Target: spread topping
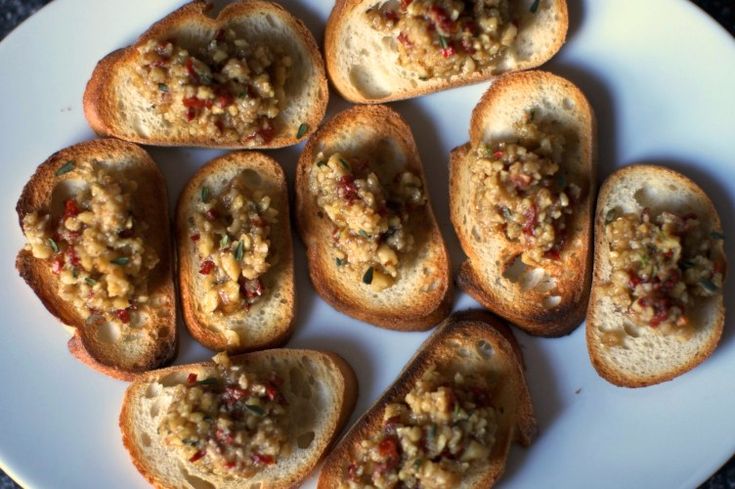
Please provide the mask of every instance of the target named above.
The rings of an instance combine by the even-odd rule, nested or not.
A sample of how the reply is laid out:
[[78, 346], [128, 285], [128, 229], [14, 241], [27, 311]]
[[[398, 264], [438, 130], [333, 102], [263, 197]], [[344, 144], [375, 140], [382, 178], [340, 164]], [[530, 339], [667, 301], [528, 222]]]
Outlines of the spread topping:
[[215, 196], [207, 186], [201, 187], [195, 212], [190, 221], [190, 237], [196, 247], [200, 261], [198, 275], [206, 290], [201, 299], [201, 307], [204, 312], [229, 314], [247, 309], [266, 292], [261, 276], [271, 267], [268, 261], [271, 245], [270, 236], [271, 226], [277, 222], [277, 210], [271, 206], [271, 198], [261, 190], [249, 188], [244, 172], [235, 177]]
[[433, 369], [426, 372], [401, 402], [387, 405], [384, 411], [382, 431], [358, 443], [351, 463], [346, 469], [344, 487], [352, 488], [411, 488], [436, 489], [460, 486], [464, 474], [476, 464], [486, 464], [493, 446], [497, 427], [495, 410], [492, 405], [491, 390], [486, 376], [477, 374], [441, 373]]
[[476, 192], [475, 203], [480, 217], [490, 229], [501, 230], [509, 240], [521, 243], [525, 249], [521, 260], [530, 265], [540, 264], [544, 259], [558, 259], [566, 238], [569, 218], [573, 212], [573, 204], [580, 198], [581, 190], [559, 166], [564, 151], [565, 139], [553, 123], [542, 125], [533, 121], [533, 111], [523, 123], [516, 126], [517, 140], [481, 146], [476, 150], [476, 162], [473, 166], [473, 175], [480, 182]]
[[176, 449], [183, 459], [215, 474], [250, 476], [267, 466], [277, 463], [280, 456], [287, 454], [288, 403], [280, 390], [283, 380], [274, 372], [264, 374], [251, 372], [239, 365], [232, 365], [226, 353], [221, 353], [214, 357], [217, 368], [215, 373], [202, 378], [196, 373], [189, 374], [185, 383], [172, 387], [172, 399], [168, 411], [161, 420], [159, 431], [166, 444]]
[[612, 267], [610, 285], [611, 295], [618, 305], [627, 309], [632, 319], [640, 325], [646, 325], [665, 331], [680, 330], [690, 325], [686, 313], [699, 298], [710, 297], [720, 292], [723, 283], [725, 267], [722, 233], [706, 230], [696, 214], [688, 214], [681, 216], [671, 212], [663, 212], [653, 218], [648, 208], [639, 213], [620, 214], [614, 209], [608, 213], [605, 234], [608, 242], [610, 262]]
[[368, 18], [374, 29], [391, 35], [395, 41], [399, 63], [422, 79], [473, 73], [494, 64], [513, 44], [517, 35], [517, 26], [511, 14], [509, 0], [402, 0], [398, 2], [381, 3], [367, 11]]
[[410, 213], [424, 206], [426, 201], [420, 177], [408, 171], [397, 173], [390, 186], [386, 186], [368, 164], [356, 158], [348, 158], [339, 153], [335, 153], [328, 157], [321, 153], [317, 157], [314, 167], [317, 198], [317, 205], [333, 224], [332, 240], [336, 265], [350, 270], [361, 278], [362, 282], [377, 290], [385, 289], [393, 284], [398, 275], [399, 253], [406, 253], [412, 249], [414, 240], [407, 228]]
[[191, 52], [173, 41], [150, 41], [139, 48], [140, 60], [138, 71], [146, 88], [145, 96], [168, 123], [178, 125], [187, 124], [190, 136], [227, 137], [242, 141], [254, 141], [259, 144], [266, 144], [276, 135], [272, 120], [278, 115], [284, 99], [284, 87], [292, 61], [290, 57], [280, 52], [276, 46], [263, 44], [255, 45], [237, 36], [231, 28], [217, 31], [207, 46]]
[[62, 214], [57, 217], [47, 213], [33, 212], [24, 216], [22, 227], [30, 250], [35, 258], [46, 260], [53, 273], [58, 276], [58, 293], [62, 299], [72, 304], [83, 318], [135, 324], [138, 319], [138, 306], [148, 302], [148, 274], [158, 263], [157, 252], [142, 238], [148, 230], [146, 223], [138, 219], [133, 196], [138, 184], [134, 180], [97, 162], [76, 163], [70, 160], [56, 172], [57, 176], [67, 174], [84, 181], [85, 186], [72, 197], [65, 200]]

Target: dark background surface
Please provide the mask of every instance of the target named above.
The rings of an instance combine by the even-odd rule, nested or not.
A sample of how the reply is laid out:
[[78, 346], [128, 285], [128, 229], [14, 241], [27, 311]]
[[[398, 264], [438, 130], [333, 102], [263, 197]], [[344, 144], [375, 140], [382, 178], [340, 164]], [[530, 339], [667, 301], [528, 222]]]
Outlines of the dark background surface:
[[[0, 0], [0, 40], [4, 38], [13, 28], [51, 0]], [[735, 0], [691, 0], [714, 18], [731, 33], [735, 36]], [[718, 471], [715, 475], [698, 489], [735, 489], [735, 456], [729, 462]], [[15, 489], [19, 487], [0, 470], [0, 489]], [[665, 470], [665, 466], [660, 469]]]

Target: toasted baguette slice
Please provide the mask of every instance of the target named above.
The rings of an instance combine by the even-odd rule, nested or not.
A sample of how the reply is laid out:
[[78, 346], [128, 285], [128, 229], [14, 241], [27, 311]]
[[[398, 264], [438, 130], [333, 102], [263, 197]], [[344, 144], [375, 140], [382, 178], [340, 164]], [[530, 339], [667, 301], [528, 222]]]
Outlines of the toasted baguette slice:
[[[424, 170], [410, 129], [398, 113], [385, 106], [357, 106], [340, 113], [321, 128], [308, 142], [299, 160], [296, 178], [296, 195], [297, 217], [301, 237], [306, 246], [311, 281], [321, 297], [335, 308], [353, 317], [384, 328], [406, 331], [425, 330], [438, 323], [449, 314], [453, 295], [448, 254], [428, 198]], [[422, 180], [426, 204], [411, 214], [407, 228], [415, 242], [413, 251], [401, 255], [397, 282], [384, 290], [376, 291], [353, 274], [347, 272], [335, 260], [335, 248], [332, 241], [333, 224], [317, 203], [314, 169], [317, 156], [321, 151], [327, 156], [336, 152], [366, 160], [373, 170], [391, 175], [407, 169]]]
[[[216, 351], [242, 352], [276, 346], [284, 343], [291, 334], [294, 324], [295, 298], [292, 242], [290, 226], [287, 189], [284, 173], [276, 161], [262, 153], [252, 152], [235, 152], [213, 160], [199, 169], [185, 187], [178, 201], [176, 233], [178, 240], [179, 282], [185, 323], [194, 338], [207, 347]], [[276, 223], [270, 225], [270, 247], [267, 259], [270, 268], [259, 278], [264, 287], [264, 295], [258, 298], [248, 310], [244, 308], [231, 314], [205, 312], [201, 306], [206, 292], [200, 270], [202, 261], [192, 236], [199, 233], [193, 224], [193, 215], [198, 212], [197, 206], [201, 201], [203, 187], [214, 197], [237, 176], [243, 177], [251, 188], [263, 191], [271, 200], [270, 207], [277, 211]]]
[[356, 376], [348, 363], [334, 353], [309, 350], [278, 349], [257, 352], [230, 358], [232, 365], [240, 365], [243, 371], [262, 375], [274, 372], [285, 381], [278, 392], [285, 398], [288, 421], [286, 444], [275, 464], [267, 466], [250, 477], [234, 474], [224, 477], [212, 472], [206, 465], [206, 459], [194, 464], [168, 444], [158, 429], [172, 404], [172, 387], [186, 383], [190, 374], [194, 374], [200, 379], [205, 379], [218, 371], [212, 362], [176, 366], [144, 374], [128, 387], [122, 405], [119, 423], [124, 443], [137, 469], [156, 488], [168, 488], [215, 487], [219, 488], [254, 487], [265, 489], [294, 488], [311, 473], [353, 412], [358, 389]]
[[59, 275], [52, 272], [51, 259], [36, 259], [28, 247], [20, 251], [16, 259], [16, 268], [50, 313], [74, 331], [68, 345], [71, 353], [88, 365], [108, 375], [129, 381], [138, 373], [162, 366], [174, 357], [176, 345], [175, 306], [166, 184], [160, 171], [147, 153], [136, 145], [111, 139], [105, 139], [80, 143], [57, 152], [40, 165], [23, 190], [16, 207], [21, 227], [26, 216], [34, 212], [50, 215], [52, 220], [64, 214], [65, 200], [73, 195], [83, 184], [75, 170], [78, 165], [91, 161], [102, 162], [119, 179], [136, 181], [134, 216], [135, 222], [144, 222], [151, 232], [145, 233], [144, 239], [156, 252], [159, 261], [148, 277], [148, 302], [138, 304], [135, 327], [115, 322], [100, 324], [82, 316], [77, 308], [59, 296]]
[[[463, 249], [468, 258], [460, 267], [458, 285], [487, 308], [508, 319], [530, 334], [544, 336], [559, 336], [567, 333], [580, 324], [584, 317], [589, 290], [591, 267], [591, 216], [595, 190], [596, 168], [595, 158], [596, 136], [594, 115], [585, 97], [579, 89], [567, 80], [545, 72], [533, 71], [505, 75], [497, 80], [484, 95], [473, 112], [470, 130], [470, 142], [453, 150], [450, 157], [450, 217]], [[557, 259], [543, 260], [543, 268], [527, 266], [518, 258], [524, 249], [520, 241], [510, 241], [502, 230], [485, 229], [477, 211], [476, 196], [478, 181], [471, 171], [475, 162], [475, 151], [480, 145], [513, 140], [516, 123], [520, 123], [529, 111], [533, 111], [535, 121], [556, 121], [558, 129], [567, 140], [560, 169], [574, 176], [582, 191], [567, 225], [569, 232]]]
[[[157, 22], [130, 47], [112, 52], [98, 63], [85, 90], [83, 106], [87, 121], [96, 133], [140, 143], [165, 146], [199, 146], [225, 148], [277, 148], [295, 144], [315, 130], [324, 116], [328, 98], [328, 91], [324, 65], [317, 45], [311, 33], [304, 25], [281, 6], [271, 2], [256, 0], [240, 0], [227, 5], [214, 20], [205, 13], [212, 5], [203, 0], [194, 0]], [[140, 77], [136, 72], [141, 56], [138, 50], [151, 40], [164, 41], [172, 40], [191, 51], [207, 46], [220, 28], [232, 28], [238, 36], [254, 46], [262, 45], [277, 47], [290, 56], [293, 62], [284, 87], [285, 99], [280, 101], [280, 112], [271, 122], [274, 131], [269, 135], [270, 141], [247, 135], [240, 137], [233, 133], [190, 134], [190, 122], [168, 122], [155, 107], [157, 102], [144, 95], [145, 90]], [[186, 110], [178, 102], [174, 101], [173, 110]]]
[[550, 59], [561, 47], [565, 41], [568, 25], [568, 16], [566, 0], [509, 0], [518, 34], [511, 47], [491, 64], [479, 69], [449, 76], [422, 78], [419, 74], [399, 64], [397, 42], [390, 34], [374, 29], [366, 13], [370, 8], [387, 3], [381, 0], [337, 0], [328, 21], [325, 33], [325, 55], [328, 74], [333, 84], [343, 97], [355, 103], [379, 103], [415, 97], [459, 86], [480, 82], [502, 73], [527, 69], [539, 66]]
[[318, 483], [318, 489], [334, 489], [348, 487], [347, 482], [350, 478], [348, 471], [362, 441], [384, 431], [384, 411], [389, 404], [401, 402], [423, 376], [431, 369], [441, 372], [484, 375], [490, 382], [490, 405], [495, 409], [497, 428], [488, 459], [474, 462], [459, 484], [450, 486], [463, 489], [482, 489], [491, 487], [502, 475], [511, 444], [518, 443], [524, 446], [529, 446], [538, 432], [532, 404], [523, 371], [523, 361], [519, 346], [509, 328], [485, 311], [468, 311], [450, 316], [425, 342], [404, 368], [396, 380], [376, 402], [354, 425], [326, 459]]
[[[600, 189], [595, 219], [595, 248], [593, 280], [586, 325], [587, 346], [593, 366], [602, 377], [614, 384], [627, 387], [642, 387], [670, 380], [692, 369], [709, 357], [716, 347], [722, 334], [725, 314], [722, 290], [707, 299], [697, 297], [694, 308], [686, 313], [691, 325], [680, 334], [665, 333], [647, 325], [639, 325], [631, 319], [628, 311], [613, 301], [606, 285], [610, 280], [612, 270], [609, 244], [605, 231], [609, 213], [639, 213], [646, 207], [656, 214], [664, 210], [683, 215], [695, 212], [705, 231], [720, 236], [722, 229], [719, 217], [713, 203], [701, 188], [686, 176], [667, 168], [650, 165], [631, 165], [618, 170], [607, 178]], [[725, 273], [725, 254], [720, 248], [718, 252]]]

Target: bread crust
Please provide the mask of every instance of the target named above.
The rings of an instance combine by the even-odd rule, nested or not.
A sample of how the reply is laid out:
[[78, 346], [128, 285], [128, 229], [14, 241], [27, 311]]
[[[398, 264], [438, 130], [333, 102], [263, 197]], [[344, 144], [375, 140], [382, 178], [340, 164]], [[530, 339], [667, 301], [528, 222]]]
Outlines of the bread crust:
[[144, 327], [155, 331], [156, 342], [141, 346], [142, 352], [137, 358], [129, 358], [96, 336], [96, 326], [87, 323], [72, 306], [58, 296], [58, 277], [53, 273], [45, 260], [37, 259], [26, 249], [21, 249], [16, 258], [16, 268], [20, 275], [36, 294], [48, 311], [62, 323], [73, 328], [74, 332], [68, 344], [69, 351], [78, 359], [89, 366], [107, 375], [124, 380], [132, 380], [139, 373], [164, 365], [172, 359], [176, 350], [175, 302], [172, 274], [172, 261], [166, 185], [160, 170], [144, 150], [133, 144], [111, 139], [103, 139], [80, 143], [58, 151], [41, 164], [25, 186], [18, 201], [16, 208], [21, 229], [24, 216], [33, 212], [48, 213], [51, 207], [53, 193], [56, 186], [75, 177], [71, 174], [56, 175], [57, 170], [68, 162], [94, 159], [123, 164], [131, 163], [140, 175], [137, 196], [145, 202], [144, 219], [150, 228], [160, 231], [146, 237], [156, 250], [159, 260], [149, 279], [149, 288], [151, 296], [155, 294], [162, 297], [160, 307], [141, 306], [151, 317]]
[[[204, 0], [193, 0], [152, 25], [133, 45], [114, 51], [103, 58], [94, 69], [83, 96], [83, 110], [90, 126], [99, 136], [111, 136], [137, 143], [161, 146], [191, 146], [234, 149], [279, 148], [296, 144], [306, 138], [315, 131], [325, 114], [329, 95], [325, 67], [317, 44], [308, 28], [279, 4], [261, 0], [236, 0], [222, 9], [216, 19], [206, 15], [212, 4]], [[297, 121], [283, 121], [280, 114], [276, 119], [276, 135], [267, 143], [259, 143], [255, 139], [247, 141], [197, 136], [175, 137], [170, 135], [146, 137], [120, 119], [119, 99], [114, 87], [124, 81], [116, 79], [123, 68], [130, 68], [135, 62], [137, 48], [152, 39], [166, 39], [189, 27], [202, 30], [214, 30], [243, 17], [273, 15], [286, 25], [290, 33], [289, 38], [298, 43], [308, 56], [303, 61], [308, 63], [314, 90], [308, 95], [309, 99], [296, 101], [289, 97], [289, 103], [297, 103], [308, 107], [306, 115]], [[306, 124], [306, 130], [297, 138], [301, 124]]]
[[[453, 314], [442, 323], [424, 343], [403, 369], [395, 381], [359, 420], [350, 429], [326, 459], [317, 485], [317, 489], [334, 489], [345, 479], [345, 470], [349, 466], [355, 447], [383, 427], [383, 411], [388, 404], [402, 400], [429, 368], [436, 366], [467, 366], [476, 357], [470, 352], [475, 352], [479, 341], [487, 342], [493, 352], [489, 358], [494, 372], [499, 372], [498, 377], [503, 379], [497, 393], [496, 413], [500, 413], [495, 443], [488, 466], [462, 483], [461, 489], [477, 489], [491, 487], [502, 475], [511, 444], [516, 443], [529, 447], [537, 433], [537, 426], [532, 403], [523, 372], [523, 360], [518, 344], [509, 328], [488, 312], [476, 310]], [[471, 353], [459, 354], [462, 348]]]
[[[290, 349], [279, 349], [260, 351], [231, 357], [232, 364], [264, 365], [269, 359], [275, 358], [297, 365], [298, 358], [306, 358], [313, 363], [318, 363], [331, 372], [330, 378], [317, 379], [322, 383], [326, 383], [339, 401], [338, 407], [324, 406], [325, 410], [335, 411], [325, 424], [323, 433], [316, 436], [319, 444], [295, 472], [279, 474], [278, 479], [259, 481], [261, 489], [277, 489], [296, 488], [311, 472], [322, 459], [335, 441], [342, 428], [352, 414], [358, 394], [358, 385], [356, 376], [350, 365], [336, 353], [325, 351]], [[214, 368], [212, 361], [185, 365], [179, 365], [147, 373], [141, 376], [127, 388], [123, 401], [119, 418], [122, 441], [138, 471], [156, 488], [163, 489], [178, 487], [169, 483], [152, 461], [147, 458], [139, 441], [139, 434], [146, 431], [140, 426], [136, 425], [136, 412], [141, 409], [141, 399], [147, 395], [146, 391], [152, 381], [165, 379], [173, 375]], [[217, 480], [224, 487], [238, 487], [248, 481], [235, 478], [229, 481]], [[156, 442], [155, 433], [148, 433]], [[183, 483], [180, 487], [187, 487]]]
[[330, 152], [355, 142], [349, 149], [354, 152], [368, 151], [383, 140], [394, 144], [401, 158], [405, 158], [405, 167], [420, 177], [427, 193], [426, 179], [413, 136], [408, 126], [398, 113], [385, 106], [356, 106], [339, 114], [320, 128], [307, 144], [299, 159], [296, 177], [296, 204], [299, 233], [306, 247], [311, 281], [320, 296], [336, 309], [352, 317], [384, 328], [403, 331], [427, 330], [450, 314], [453, 298], [449, 257], [428, 197], [420, 216], [412, 215], [412, 223], [422, 223], [423, 236], [417, 239], [416, 256], [425, 252], [428, 258], [423, 258], [409, 267], [414, 270], [421, 266], [430, 268], [433, 272], [415, 281], [410, 292], [399, 296], [391, 291], [396, 285], [376, 294], [379, 298], [391, 296], [392, 300], [388, 305], [380, 302], [362, 284], [344, 279], [334, 263], [332, 255], [327, 251], [332, 226], [319, 210], [309, 186], [309, 174], [317, 154], [321, 151]]
[[[463, 250], [468, 258], [460, 267], [457, 282], [459, 286], [484, 306], [533, 335], [552, 337], [568, 334], [582, 322], [586, 310], [591, 279], [592, 257], [592, 214], [596, 184], [596, 123], [591, 107], [582, 92], [570, 82], [560, 77], [542, 71], [530, 71], [504, 75], [496, 80], [483, 96], [473, 112], [470, 128], [470, 142], [453, 150], [450, 155], [450, 218]], [[569, 102], [571, 108], [563, 110], [578, 141], [578, 162], [572, 164], [568, 157], [562, 165], [574, 169], [584, 184], [581, 202], [575, 204], [575, 213], [570, 226], [572, 231], [560, 253], [560, 260], [548, 260], [543, 270], [555, 280], [556, 287], [550, 290], [528, 289], [504, 276], [505, 269], [524, 249], [520, 243], [511, 241], [501, 232], [487, 232], [483, 242], [477, 237], [474, 228], [475, 211], [472, 199], [474, 192], [469, 178], [474, 148], [499, 134], [506, 137], [513, 127], [507, 127], [510, 121], [542, 100], [554, 107], [548, 110], [551, 116], [565, 103]], [[545, 305], [545, 300], [553, 296], [559, 296], [558, 305]], [[510, 117], [503, 111], [512, 110]]]
[[[608, 353], [608, 348], [601, 343], [598, 327], [614, 316], [601, 304], [601, 299], [607, 295], [603, 289], [606, 282], [605, 271], [609, 266], [605, 228], [607, 205], [614, 197], [617, 201], [622, 188], [633, 184], [640, 188], [651, 188], [658, 181], [672, 182], [676, 189], [668, 189], [674, 199], [674, 194], [685, 197], [695, 209], [701, 210], [713, 229], [722, 229], [720, 219], [715, 206], [703, 190], [693, 181], [684, 175], [668, 168], [655, 165], [637, 164], [623, 167], [608, 176], [600, 188], [595, 218], [595, 244], [593, 277], [586, 326], [586, 338], [588, 351], [593, 367], [602, 378], [618, 386], [635, 388], [648, 386], [671, 380], [694, 368], [706, 360], [717, 347], [724, 328], [725, 309], [722, 291], [706, 308], [711, 309], [708, 323], [698, 325], [696, 336], [697, 347], [691, 355], [680, 358], [675, 351], [667, 351], [663, 359], [656, 359], [649, 349], [641, 352], [650, 362], [662, 364], [662, 371], [653, 373], [626, 371], [616, 364]], [[628, 348], [644, 348], [634, 344]]]
[[[448, 79], [430, 79], [426, 81], [414, 79], [410, 88], [397, 89], [385, 96], [368, 97], [350, 80], [349, 65], [338, 55], [348, 39], [343, 32], [358, 8], [366, 10], [372, 6], [381, 2], [377, 0], [336, 0], [335, 5], [328, 19], [325, 33], [324, 46], [327, 71], [330, 80], [340, 94], [350, 102], [364, 104], [377, 104], [417, 97], [440, 91], [490, 80], [506, 71], [495, 65], [489, 66], [482, 70], [465, 75], [454, 75]], [[512, 71], [536, 68], [552, 58], [561, 48], [565, 41], [569, 22], [566, 0], [545, 0], [539, 8], [548, 8], [553, 22], [551, 37], [544, 45], [545, 51], [537, 54], [536, 58], [519, 63]], [[367, 65], [373, 70], [375, 65], [393, 61], [383, 53], [371, 53], [373, 57], [368, 59]], [[533, 16], [528, 9], [532, 1], [522, 0], [518, 2], [526, 7], [519, 7], [523, 13], [522, 25], [533, 21]]]
[[[292, 333], [295, 323], [296, 299], [295, 295], [293, 255], [287, 187], [284, 172], [275, 160], [259, 152], [234, 152], [208, 162], [195, 173], [183, 189], [178, 201], [176, 223], [177, 248], [179, 260], [178, 278], [184, 322], [194, 338], [208, 348], [217, 351], [226, 350], [231, 353], [240, 353], [279, 346], [286, 342]], [[198, 253], [189, 236], [188, 218], [193, 214], [193, 207], [199, 198], [199, 190], [205, 182], [220, 186], [214, 182], [219, 179], [229, 179], [245, 170], [254, 171], [260, 179], [261, 184], [269, 189], [268, 195], [272, 197], [272, 204], [278, 211], [277, 222], [271, 226], [271, 241], [275, 251], [269, 254], [269, 261], [277, 259], [263, 276], [269, 285], [267, 294], [248, 312], [243, 323], [250, 320], [245, 329], [256, 336], [256, 340], [235, 346], [228, 344], [226, 337], [216, 326], [230, 321], [216, 319], [197, 308], [197, 299], [203, 295], [195, 283], [199, 268]], [[252, 318], [256, 309], [274, 307], [278, 315], [271, 311], [260, 320]]]

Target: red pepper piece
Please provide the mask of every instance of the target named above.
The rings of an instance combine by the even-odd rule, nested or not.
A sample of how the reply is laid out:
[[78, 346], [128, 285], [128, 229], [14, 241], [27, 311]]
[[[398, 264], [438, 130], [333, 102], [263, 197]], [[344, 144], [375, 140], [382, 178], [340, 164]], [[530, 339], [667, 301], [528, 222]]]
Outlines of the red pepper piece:
[[214, 262], [210, 260], [206, 260], [201, 264], [200, 268], [199, 273], [205, 275], [209, 275], [216, 266]]
[[453, 46], [448, 46], [445, 48], [441, 48], [441, 53], [444, 58], [448, 58], [456, 54], [456, 51]]
[[185, 66], [190, 77], [193, 83], [197, 85], [201, 84], [199, 73], [195, 69], [193, 65], [193, 58], [189, 57], [185, 62]]
[[51, 267], [53, 273], [58, 274], [61, 272], [64, 266], [65, 260], [64, 255], [60, 254], [55, 256], [52, 262]]
[[350, 175], [345, 175], [339, 178], [338, 185], [338, 192], [340, 197], [350, 203], [358, 199], [359, 195], [356, 187], [354, 183], [354, 177]]
[[537, 225], [538, 211], [535, 203], [528, 208], [524, 211], [523, 215], [525, 219], [522, 229], [525, 234], [531, 236], [535, 234], [535, 229]]
[[381, 457], [385, 459], [389, 463], [393, 462], [398, 463], [400, 457], [399, 452], [399, 447], [397, 439], [394, 437], [387, 437], [381, 441], [378, 446], [378, 452]]
[[190, 463], [191, 461], [192, 463], [197, 461], [204, 457], [206, 453], [204, 450], [199, 450], [189, 459]]
[[404, 47], [409, 48], [413, 47], [413, 44], [408, 36], [405, 32], [400, 32], [397, 37], [397, 39]]
[[271, 465], [275, 463], [275, 460], [273, 456], [265, 454], [261, 454], [256, 452], [252, 454], [251, 458], [254, 463], [261, 465]]
[[115, 315], [121, 322], [126, 324], [130, 322], [130, 315], [128, 309], [119, 309], [115, 311]]
[[216, 440], [225, 445], [231, 445], [234, 441], [234, 439], [230, 433], [218, 427], [215, 432], [215, 436]]
[[191, 239], [194, 243], [195, 242], [199, 241], [200, 237], [200, 234], [196, 233], [196, 234], [191, 235]]
[[65, 221], [67, 218], [76, 216], [81, 212], [75, 199], [69, 199], [65, 202], [64, 217]]
[[196, 373], [189, 373], [187, 377], [187, 382], [188, 384], [192, 384], [196, 383], [198, 377]]
[[205, 217], [210, 221], [214, 221], [219, 218], [219, 214], [217, 210], [213, 208], [211, 209], [210, 209], [205, 213]]

